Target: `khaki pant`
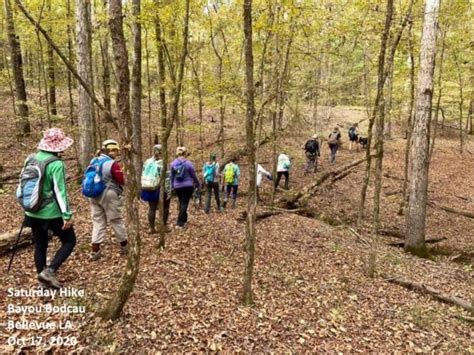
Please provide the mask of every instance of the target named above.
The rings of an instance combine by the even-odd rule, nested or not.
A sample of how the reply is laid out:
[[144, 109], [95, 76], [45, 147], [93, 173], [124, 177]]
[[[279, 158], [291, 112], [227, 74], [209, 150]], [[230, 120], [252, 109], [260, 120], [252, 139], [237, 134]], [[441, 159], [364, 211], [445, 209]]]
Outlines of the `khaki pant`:
[[91, 215], [93, 224], [92, 237], [92, 244], [98, 244], [103, 242], [107, 226], [107, 222], [110, 224], [118, 241], [122, 242], [127, 240], [127, 234], [122, 215], [122, 201], [117, 192], [111, 189], [107, 189], [100, 198], [90, 199], [91, 205]]

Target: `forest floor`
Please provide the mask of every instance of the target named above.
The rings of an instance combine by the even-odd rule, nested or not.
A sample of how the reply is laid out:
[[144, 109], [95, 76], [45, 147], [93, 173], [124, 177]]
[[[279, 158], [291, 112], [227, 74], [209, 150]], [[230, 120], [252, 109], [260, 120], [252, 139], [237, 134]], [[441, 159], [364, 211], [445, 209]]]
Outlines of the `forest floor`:
[[[87, 291], [84, 298], [39, 299], [44, 303], [83, 305], [88, 309], [84, 314], [28, 314], [24, 316], [7, 314], [7, 304], [36, 305], [38, 298], [15, 299], [5, 296], [8, 288], [27, 288], [36, 286], [32, 247], [18, 251], [11, 273], [1, 278], [0, 319], [54, 320], [68, 319], [73, 321], [73, 331], [45, 330], [32, 331], [0, 329], [0, 351], [20, 350], [21, 346], [8, 346], [6, 338], [13, 336], [75, 335], [79, 344], [66, 350], [134, 353], [138, 351], [196, 352], [301, 352], [305, 351], [358, 352], [378, 351], [474, 353], [474, 329], [471, 323], [460, 318], [470, 316], [460, 308], [435, 301], [430, 297], [388, 282], [387, 277], [399, 276], [431, 286], [451, 295], [472, 301], [474, 293], [474, 220], [432, 207], [428, 208], [427, 237], [447, 237], [436, 245], [431, 258], [423, 259], [406, 254], [403, 249], [386, 245], [397, 239], [370, 236], [373, 188], [371, 184], [368, 192], [366, 225], [359, 230], [359, 238], [347, 228], [355, 225], [364, 165], [359, 165], [350, 175], [330, 185], [325, 185], [309, 203], [320, 219], [284, 213], [257, 222], [257, 242], [254, 278], [255, 307], [242, 307], [239, 302], [244, 266], [244, 224], [240, 219], [246, 205], [246, 196], [239, 197], [237, 208], [218, 213], [214, 210], [209, 216], [191, 204], [189, 229], [167, 233], [167, 248], [158, 251], [156, 236], [147, 234], [145, 203], [140, 204], [142, 251], [139, 278], [121, 319], [115, 322], [103, 322], [93, 313], [115, 290], [125, 263], [111, 234], [105, 244], [105, 257], [98, 262], [89, 262], [91, 227], [88, 204], [81, 195], [79, 186], [71, 182], [69, 187], [78, 243], [72, 256], [61, 268], [59, 276], [65, 285]], [[430, 172], [429, 200], [435, 203], [474, 212], [474, 144], [468, 141], [461, 156], [457, 139], [446, 135], [437, 139]], [[404, 217], [397, 214], [401, 200], [405, 139], [396, 135], [386, 143], [384, 165], [383, 193], [381, 199], [381, 218], [384, 228], [404, 230]], [[285, 148], [294, 159], [289, 188], [294, 191], [310, 183], [322, 172], [363, 157], [364, 152], [348, 151], [346, 144], [339, 152], [334, 167], [328, 163], [328, 149], [324, 143], [319, 174], [303, 176], [304, 155], [301, 148], [311, 132], [301, 133], [287, 129], [279, 142], [279, 150]], [[0, 136], [0, 162], [11, 172], [18, 170], [27, 154], [35, 149], [39, 134], [19, 144], [10, 134]], [[0, 196], [0, 231], [14, 231], [21, 223], [22, 214], [13, 197], [14, 185], [5, 185]], [[346, 109], [325, 126], [324, 135], [337, 120], [346, 126], [358, 113]], [[376, 249], [375, 278], [365, 276], [365, 264], [370, 248]], [[230, 151], [245, 141], [235, 125], [226, 128], [233, 133], [226, 149]], [[271, 169], [270, 147], [268, 143], [260, 152], [260, 160], [267, 169]], [[240, 162], [244, 174], [240, 191], [245, 195], [247, 165], [244, 159]], [[10, 255], [0, 257], [0, 269], [6, 270]], [[269, 199], [270, 183], [264, 183], [264, 205]], [[170, 223], [176, 220], [176, 201], [172, 202]], [[0, 122], [7, 132], [15, 132], [10, 122]], [[197, 137], [191, 137], [188, 144], [197, 152]], [[75, 174], [74, 161], [68, 161], [68, 172]], [[59, 245], [56, 239], [49, 248], [53, 250]], [[206, 135], [206, 144], [216, 139]], [[46, 345], [36, 349], [45, 349], [55, 347]], [[343, 140], [347, 141], [344, 127]]]

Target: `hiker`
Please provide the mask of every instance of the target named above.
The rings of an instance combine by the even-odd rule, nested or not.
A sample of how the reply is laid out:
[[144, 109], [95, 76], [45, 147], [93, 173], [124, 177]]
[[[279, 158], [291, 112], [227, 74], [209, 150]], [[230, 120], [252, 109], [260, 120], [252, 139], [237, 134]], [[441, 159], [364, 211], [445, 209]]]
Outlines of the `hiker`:
[[330, 150], [330, 162], [333, 163], [335, 162], [336, 154], [337, 151], [340, 145], [340, 143], [341, 135], [338, 127], [335, 127], [333, 131], [329, 136], [328, 139], [328, 143]]
[[289, 157], [285, 152], [280, 154], [279, 154], [278, 158], [277, 169], [277, 177], [275, 183], [275, 191], [278, 187], [282, 176], [285, 176], [285, 183], [284, 187], [287, 191], [289, 188], [289, 171], [291, 167], [291, 162]]
[[356, 146], [358, 152], [359, 149], [358, 144], [358, 125], [359, 124], [355, 123], [349, 128], [348, 133], [348, 135], [350, 143], [349, 144], [349, 150], [352, 151], [352, 146], [353, 142]]
[[[146, 202], [148, 202], [149, 209], [148, 210], [148, 216], [149, 230], [150, 234], [156, 234], [157, 232], [155, 226], [156, 216], [156, 212], [158, 208], [160, 195], [160, 178], [163, 171], [163, 161], [161, 158], [161, 143], [153, 146], [153, 156], [145, 161], [143, 167], [141, 178], [141, 199]], [[163, 195], [164, 201], [164, 223], [166, 227], [168, 221], [171, 198], [171, 184], [169, 176], [171, 174], [167, 173], [165, 177], [165, 191]]]
[[124, 177], [122, 169], [118, 161], [116, 161], [120, 154], [120, 147], [117, 141], [109, 139], [104, 141], [97, 157], [92, 159], [84, 175], [84, 179], [82, 185], [83, 194], [90, 199], [92, 225], [92, 252], [90, 256], [91, 261], [98, 261], [103, 255], [101, 249], [101, 245], [104, 241], [108, 223], [110, 224], [120, 245], [120, 255], [127, 255], [127, 233], [122, 215], [122, 197], [124, 181]]
[[[25, 210], [25, 223], [31, 227], [35, 245], [34, 260], [39, 282], [39, 287], [44, 288], [50, 287], [58, 289], [62, 286], [56, 276], [58, 270], [71, 254], [76, 243], [76, 237], [73, 225], [73, 216], [69, 204], [66, 183], [66, 171], [65, 164], [61, 159], [60, 154], [73, 144], [73, 140], [65, 135], [60, 128], [51, 128], [46, 131], [38, 145], [38, 152], [29, 156], [26, 160], [20, 178], [20, 183], [17, 190], [17, 199]], [[61, 240], [61, 246], [47, 266], [48, 230], [52, 231]]]
[[223, 185], [225, 186], [223, 207], [226, 208], [228, 198], [231, 194], [232, 202], [232, 208], [236, 208], [236, 201], [238, 189], [240, 172], [240, 168], [237, 162], [237, 158], [232, 157], [230, 163], [226, 164], [223, 170]]
[[212, 194], [214, 191], [214, 194], [217, 206], [217, 210], [221, 211], [220, 199], [219, 182], [220, 178], [219, 169], [219, 164], [217, 161], [217, 157], [215, 153], [211, 153], [209, 161], [203, 165], [203, 175], [204, 183], [207, 189], [207, 195], [205, 208], [204, 210], [206, 214], [209, 214], [211, 206], [211, 200]]
[[188, 215], [187, 211], [190, 200], [193, 195], [194, 189], [200, 189], [200, 183], [198, 179], [193, 164], [185, 158], [188, 156], [186, 147], [178, 147], [176, 151], [177, 158], [171, 163], [171, 185], [173, 190], [175, 191], [179, 201], [179, 213], [177, 218], [176, 227], [180, 229], [184, 229], [188, 219]]
[[262, 183], [264, 175], [268, 180], [272, 180], [272, 176], [271, 173], [264, 169], [263, 166], [257, 163], [256, 164], [256, 185], [257, 201], [260, 201], [260, 187]]
[[320, 155], [320, 145], [318, 139], [318, 135], [314, 134], [305, 144], [304, 148], [307, 161], [306, 160], [305, 168], [304, 172], [305, 174], [311, 171], [316, 173], [317, 169], [318, 158]]

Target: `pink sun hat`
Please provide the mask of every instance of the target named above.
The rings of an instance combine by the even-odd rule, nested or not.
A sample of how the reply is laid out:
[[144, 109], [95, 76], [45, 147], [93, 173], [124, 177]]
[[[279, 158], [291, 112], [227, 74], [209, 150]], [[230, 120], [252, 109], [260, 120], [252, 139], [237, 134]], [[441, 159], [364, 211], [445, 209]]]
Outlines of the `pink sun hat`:
[[63, 152], [72, 145], [74, 141], [69, 137], [67, 137], [62, 129], [58, 128], [50, 128], [44, 132], [43, 138], [41, 140], [38, 145], [38, 149], [43, 151], [50, 152]]

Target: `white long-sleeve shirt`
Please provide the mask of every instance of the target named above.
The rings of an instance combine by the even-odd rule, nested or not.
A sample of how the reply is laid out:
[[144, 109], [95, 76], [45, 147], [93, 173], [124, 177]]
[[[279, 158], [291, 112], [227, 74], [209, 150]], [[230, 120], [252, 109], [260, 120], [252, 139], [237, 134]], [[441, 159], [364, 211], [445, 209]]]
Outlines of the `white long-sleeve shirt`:
[[256, 186], [259, 187], [261, 185], [263, 177], [264, 176], [270, 177], [271, 175], [268, 171], [263, 168], [260, 164], [257, 164], [256, 175]]

